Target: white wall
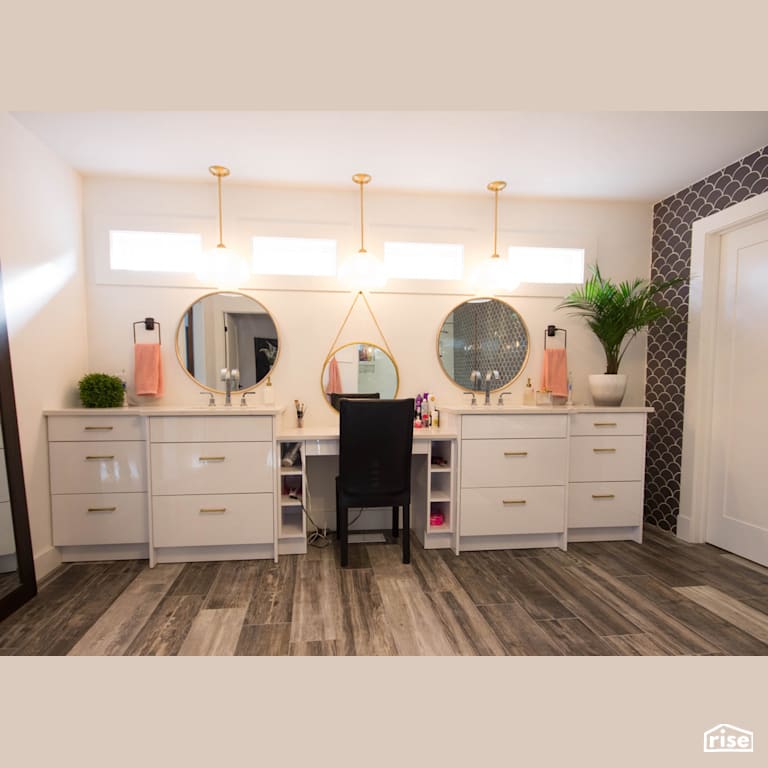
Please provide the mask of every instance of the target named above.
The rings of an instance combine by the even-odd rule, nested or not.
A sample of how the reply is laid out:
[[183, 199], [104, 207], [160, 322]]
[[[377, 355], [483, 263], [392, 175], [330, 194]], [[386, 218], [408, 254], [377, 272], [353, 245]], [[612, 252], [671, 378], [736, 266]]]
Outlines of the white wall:
[[52, 546], [46, 430], [42, 409], [76, 405], [76, 383], [87, 368], [86, 300], [82, 250], [81, 178], [9, 115], [0, 112], [0, 256], [7, 313], [13, 376], [32, 540], [38, 580], [61, 561]]
[[[151, 315], [162, 323], [166, 388], [163, 404], [205, 404], [194, 383], [185, 376], [176, 359], [174, 344], [177, 323], [188, 305], [208, 289], [187, 279], [185, 287], [105, 285], [108, 228], [195, 229], [204, 233], [206, 248], [216, 244], [216, 185], [208, 178], [198, 183], [167, 182], [91, 177], [84, 180], [85, 243], [88, 267], [88, 328], [90, 369], [111, 372], [132, 369], [132, 322]], [[338, 417], [324, 401], [320, 384], [322, 364], [354, 297], [329, 278], [272, 278], [260, 279], [245, 291], [269, 308], [278, 326], [281, 354], [272, 379], [277, 403], [290, 404], [297, 398], [307, 404], [306, 426], [330, 424]], [[604, 274], [619, 279], [650, 275], [652, 207], [648, 203], [519, 199], [501, 196], [499, 248], [504, 249], [515, 232], [534, 238], [542, 233], [562, 241], [564, 234], [591, 244]], [[282, 234], [338, 238], [340, 257], [359, 248], [359, 202], [355, 185], [343, 190], [254, 186], [227, 182], [224, 187], [224, 242], [249, 254], [249, 236]], [[437, 282], [427, 287], [415, 280], [369, 294], [369, 301], [397, 361], [401, 379], [400, 397], [430, 390], [443, 403], [461, 403], [462, 393], [443, 373], [436, 354], [436, 337], [445, 315], [469, 295], [466, 286]], [[493, 199], [489, 192], [467, 195], [399, 193], [376, 189], [374, 181], [366, 191], [366, 246], [381, 253], [383, 240], [430, 239], [464, 243], [467, 273], [476, 260], [488, 256], [492, 245]], [[604, 356], [598, 344], [582, 322], [554, 309], [559, 299], [513, 295], [505, 298], [520, 311], [531, 333], [531, 355], [525, 372], [512, 386], [511, 402], [520, 402], [527, 375], [537, 384], [540, 378], [544, 328], [549, 322], [568, 329], [569, 366], [575, 374], [574, 395], [576, 402], [588, 401], [586, 375], [604, 370]], [[630, 348], [621, 369], [630, 376], [625, 405], [642, 405], [645, 379], [645, 339], [637, 338]], [[381, 341], [360, 300], [339, 343], [358, 340]]]

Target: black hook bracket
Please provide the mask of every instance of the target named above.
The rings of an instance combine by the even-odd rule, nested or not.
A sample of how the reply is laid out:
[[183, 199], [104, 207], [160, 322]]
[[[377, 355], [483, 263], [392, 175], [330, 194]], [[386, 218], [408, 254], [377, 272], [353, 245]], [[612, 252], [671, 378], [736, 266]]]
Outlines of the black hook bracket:
[[136, 343], [136, 325], [143, 325], [146, 331], [154, 331], [156, 328], [158, 335], [158, 343], [161, 343], [161, 336], [160, 323], [151, 317], [147, 317], [141, 321], [137, 321], [133, 323], [133, 331], [134, 343]]

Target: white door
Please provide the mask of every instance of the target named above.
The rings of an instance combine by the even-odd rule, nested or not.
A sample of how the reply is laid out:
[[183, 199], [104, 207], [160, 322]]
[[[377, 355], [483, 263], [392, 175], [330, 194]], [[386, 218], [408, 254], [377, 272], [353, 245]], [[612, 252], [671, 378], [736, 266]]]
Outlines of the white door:
[[739, 228], [721, 236], [719, 296], [717, 315], [716, 349], [713, 383], [712, 438], [710, 452], [709, 492], [707, 496], [707, 541], [734, 553], [768, 566], [768, 219]]

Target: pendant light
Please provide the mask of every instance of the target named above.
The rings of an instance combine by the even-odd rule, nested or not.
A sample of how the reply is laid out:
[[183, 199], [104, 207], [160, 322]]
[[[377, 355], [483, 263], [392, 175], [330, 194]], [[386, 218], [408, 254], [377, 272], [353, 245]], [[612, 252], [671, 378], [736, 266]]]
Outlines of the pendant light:
[[491, 296], [495, 294], [513, 290], [519, 285], [519, 280], [514, 273], [511, 265], [507, 259], [503, 259], [498, 253], [498, 194], [507, 186], [505, 181], [491, 181], [486, 188], [494, 193], [494, 222], [493, 251], [490, 257], [483, 260], [475, 269], [470, 280], [474, 294]]
[[381, 287], [386, 283], [387, 277], [385, 267], [381, 259], [370, 253], [365, 249], [364, 230], [364, 207], [363, 192], [364, 186], [371, 181], [371, 175], [364, 173], [355, 173], [352, 178], [353, 182], [359, 185], [360, 191], [360, 249], [349, 257], [341, 264], [338, 274], [340, 280], [351, 290], [360, 290]]
[[196, 273], [198, 278], [206, 284], [214, 286], [219, 289], [232, 289], [240, 287], [248, 279], [249, 273], [248, 263], [238, 254], [226, 247], [223, 241], [222, 188], [222, 179], [230, 174], [230, 170], [224, 166], [214, 165], [209, 167], [209, 172], [217, 178], [218, 196], [218, 203], [219, 241], [217, 246], [210, 251], [202, 254]]

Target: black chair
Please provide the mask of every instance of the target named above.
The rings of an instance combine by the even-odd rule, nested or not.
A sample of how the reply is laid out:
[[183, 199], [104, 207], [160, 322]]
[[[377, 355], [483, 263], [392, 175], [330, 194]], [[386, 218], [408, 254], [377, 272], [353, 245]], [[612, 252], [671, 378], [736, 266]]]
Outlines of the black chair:
[[330, 396], [331, 400], [331, 404], [334, 409], [338, 411], [339, 409], [339, 403], [341, 399], [380, 399], [380, 393], [332, 393]]
[[336, 500], [337, 534], [340, 543], [342, 568], [348, 565], [348, 508], [392, 507], [392, 536], [398, 537], [399, 507], [403, 508], [402, 561], [410, 563], [410, 516], [411, 470], [414, 410], [414, 399], [384, 400], [343, 399], [339, 403], [340, 423], [339, 474], [336, 479]]

